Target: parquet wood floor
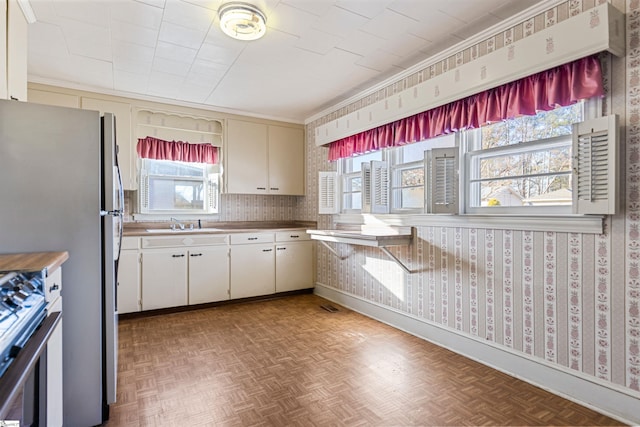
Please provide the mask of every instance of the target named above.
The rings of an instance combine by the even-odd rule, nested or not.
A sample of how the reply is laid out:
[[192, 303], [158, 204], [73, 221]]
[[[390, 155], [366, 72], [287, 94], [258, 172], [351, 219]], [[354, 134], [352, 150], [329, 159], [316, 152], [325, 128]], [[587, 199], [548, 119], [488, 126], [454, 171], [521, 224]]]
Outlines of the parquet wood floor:
[[[121, 320], [119, 328], [119, 371], [117, 401], [111, 408], [111, 418], [104, 426], [319, 426], [508, 425], [622, 425], [612, 419], [398, 330], [309, 294], [257, 302], [229, 305], [187, 312]], [[322, 309], [322, 304], [332, 304], [340, 309], [334, 313]]]

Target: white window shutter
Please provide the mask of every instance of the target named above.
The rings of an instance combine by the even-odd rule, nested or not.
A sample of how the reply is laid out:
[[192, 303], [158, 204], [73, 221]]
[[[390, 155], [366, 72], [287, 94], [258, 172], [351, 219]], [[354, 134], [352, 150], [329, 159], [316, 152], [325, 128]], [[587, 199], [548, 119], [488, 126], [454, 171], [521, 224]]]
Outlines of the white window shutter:
[[335, 214], [339, 213], [338, 192], [338, 177], [337, 172], [331, 172], [321, 171], [319, 174], [319, 192], [318, 190], [319, 198], [319, 214]]
[[149, 180], [147, 172], [145, 169], [141, 169], [140, 174], [140, 179], [139, 202], [139, 208], [141, 213], [149, 213]]
[[390, 204], [389, 203], [389, 172], [388, 163], [381, 161], [371, 161], [371, 187], [371, 212], [380, 214], [383, 213], [389, 213]]
[[458, 148], [438, 148], [430, 151], [428, 155], [429, 159], [430, 179], [429, 212], [439, 214], [458, 214], [458, 208], [459, 191], [458, 182]]
[[372, 210], [372, 196], [371, 173], [371, 163], [362, 163], [361, 168], [361, 178], [362, 204], [361, 213], [370, 213]]
[[573, 206], [573, 212], [580, 214], [615, 214], [619, 198], [619, 186], [618, 182], [619, 168], [619, 142], [618, 115], [611, 115], [579, 123], [573, 125], [573, 144], [572, 148], [573, 164], [572, 188]]

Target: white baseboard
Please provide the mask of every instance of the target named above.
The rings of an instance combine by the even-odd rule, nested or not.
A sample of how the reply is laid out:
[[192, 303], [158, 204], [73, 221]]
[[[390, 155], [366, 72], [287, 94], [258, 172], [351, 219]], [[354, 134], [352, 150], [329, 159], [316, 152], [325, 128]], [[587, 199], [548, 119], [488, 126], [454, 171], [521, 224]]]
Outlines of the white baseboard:
[[556, 367], [543, 360], [538, 361], [511, 350], [440, 326], [380, 304], [374, 303], [325, 285], [316, 282], [315, 294], [367, 316], [428, 341], [498, 370], [615, 419], [631, 425], [640, 425], [640, 393], [636, 397], [634, 391], [613, 385], [604, 384], [597, 379], [560, 367]]

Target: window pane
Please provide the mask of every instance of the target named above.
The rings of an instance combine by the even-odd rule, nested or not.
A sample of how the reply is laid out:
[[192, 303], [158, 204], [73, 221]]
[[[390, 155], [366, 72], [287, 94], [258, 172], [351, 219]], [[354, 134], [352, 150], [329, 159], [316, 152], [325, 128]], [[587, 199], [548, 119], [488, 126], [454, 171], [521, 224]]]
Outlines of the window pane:
[[424, 185], [424, 167], [418, 167], [420, 168], [406, 169], [401, 171], [401, 187], [413, 186]]
[[362, 177], [354, 177], [349, 180], [349, 191], [353, 192], [357, 192], [362, 191], [361, 178]]
[[150, 195], [149, 206], [150, 210], [204, 210], [204, 199], [203, 182], [199, 181], [183, 180], [175, 178], [154, 177], [150, 177], [149, 182], [149, 191]]
[[407, 209], [411, 208], [422, 209], [424, 206], [424, 187], [418, 187], [414, 188], [409, 188], [397, 189], [393, 190], [393, 199], [395, 200], [399, 199], [399, 204], [398, 208]]
[[475, 193], [480, 195], [480, 205], [476, 200], [471, 207], [488, 206], [539, 206], [562, 205], [571, 205], [572, 201], [570, 174], [554, 175], [540, 177], [531, 177], [516, 179], [498, 180], [478, 182], [470, 184]]
[[456, 142], [455, 138], [455, 134], [449, 134], [415, 143], [407, 144], [396, 149], [401, 150], [401, 163], [407, 163], [424, 160], [424, 152], [436, 148], [441, 148], [454, 147]]
[[163, 175], [189, 177], [203, 177], [203, 171], [206, 166], [205, 164], [197, 163], [176, 162], [172, 161], [147, 159], [145, 161], [145, 166], [149, 175]]
[[520, 143], [521, 142], [533, 141], [563, 135], [570, 135], [572, 130], [572, 124], [583, 120], [583, 103], [578, 103], [570, 106], [557, 108], [551, 111], [541, 112], [534, 116], [524, 116], [481, 127], [482, 137], [482, 147], [483, 149]]
[[347, 193], [343, 194], [343, 203], [344, 209], [350, 210], [351, 209], [359, 210], [362, 209], [362, 194], [359, 192], [355, 193]]
[[570, 146], [548, 150], [544, 149], [516, 154], [488, 157], [480, 159], [480, 178], [492, 178], [558, 172], [570, 171], [571, 165], [571, 148]]
[[430, 140], [423, 141], [411, 144], [405, 145], [399, 148], [402, 152], [401, 158], [403, 163], [407, 163], [416, 161], [420, 161], [424, 160], [424, 151], [430, 148], [429, 142], [430, 144], [431, 140]]
[[144, 179], [141, 179], [141, 185], [146, 186], [143, 190], [146, 195], [146, 205], [143, 212], [154, 213], [180, 212], [185, 213], [213, 213], [217, 212], [218, 193], [217, 176], [214, 172], [215, 166], [201, 163], [178, 162], [148, 159], [143, 159]]
[[357, 172], [361, 171], [361, 165], [364, 161], [364, 163], [368, 163], [373, 160], [379, 161], [382, 160], [382, 151], [376, 151], [347, 159], [351, 166], [347, 166], [347, 172]]

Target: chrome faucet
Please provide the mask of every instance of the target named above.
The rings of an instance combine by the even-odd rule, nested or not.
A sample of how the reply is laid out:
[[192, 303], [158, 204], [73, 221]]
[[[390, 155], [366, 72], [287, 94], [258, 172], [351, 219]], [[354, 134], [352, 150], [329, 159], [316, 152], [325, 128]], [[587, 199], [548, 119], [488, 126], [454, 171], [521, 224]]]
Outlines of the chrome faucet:
[[180, 230], [184, 230], [185, 229], [185, 225], [177, 220], [176, 218], [172, 217], [171, 216], [170, 221], [174, 221], [177, 223], [175, 224], [171, 224], [170, 228], [173, 230], [177, 229], [176, 228], [176, 224], [178, 226]]

